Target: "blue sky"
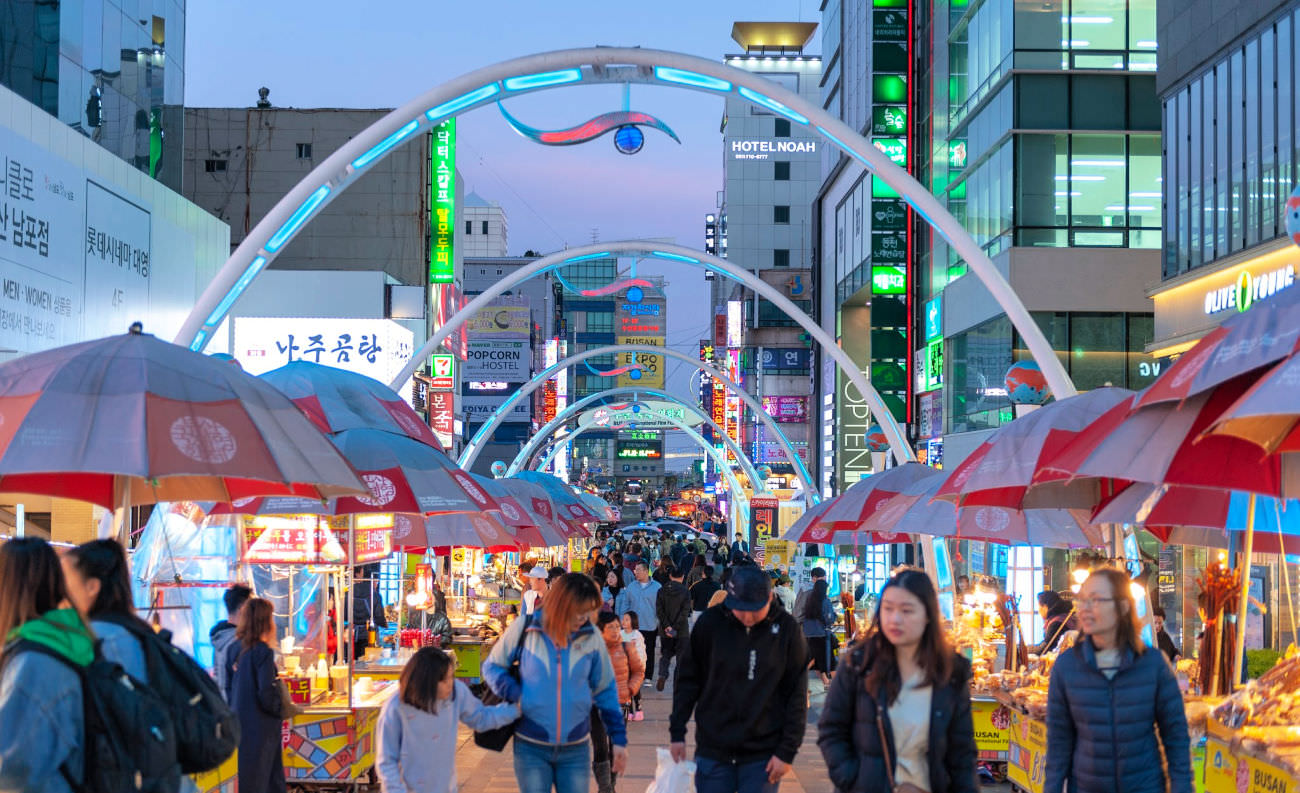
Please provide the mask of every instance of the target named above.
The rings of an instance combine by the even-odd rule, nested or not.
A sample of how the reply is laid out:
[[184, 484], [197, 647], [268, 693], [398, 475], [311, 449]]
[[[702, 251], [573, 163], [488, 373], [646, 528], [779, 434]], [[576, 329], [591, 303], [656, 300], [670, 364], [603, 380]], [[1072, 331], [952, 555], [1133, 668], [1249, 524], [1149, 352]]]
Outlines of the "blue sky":
[[[598, 45], [637, 46], [678, 51], [715, 59], [740, 49], [729, 36], [733, 20], [820, 20], [817, 0], [665, 0], [639, 3], [509, 0], [450, 3], [443, 0], [258, 0], [187, 3], [186, 100], [187, 106], [252, 106], [260, 86], [270, 87], [274, 106], [394, 108], [454, 76], [507, 59], [549, 50]], [[721, 100], [686, 90], [632, 86], [630, 108], [654, 114], [678, 132], [682, 145], [650, 129], [642, 152], [630, 158], [616, 153], [608, 137], [578, 147], [541, 147], [516, 134], [493, 107], [480, 109], [459, 119], [459, 167], [468, 188], [506, 208], [511, 254], [586, 244], [591, 241], [661, 236], [692, 247], [703, 247], [703, 215], [714, 210], [722, 183]], [[602, 112], [622, 109], [622, 91], [612, 85], [553, 90], [511, 100], [509, 111], [526, 124], [544, 129], [570, 127]], [[669, 345], [690, 352], [709, 331], [708, 291], [699, 270], [664, 265], [661, 272], [669, 279]], [[670, 385], [681, 394], [688, 388], [686, 365], [669, 362]], [[819, 34], [809, 50], [819, 52]]]

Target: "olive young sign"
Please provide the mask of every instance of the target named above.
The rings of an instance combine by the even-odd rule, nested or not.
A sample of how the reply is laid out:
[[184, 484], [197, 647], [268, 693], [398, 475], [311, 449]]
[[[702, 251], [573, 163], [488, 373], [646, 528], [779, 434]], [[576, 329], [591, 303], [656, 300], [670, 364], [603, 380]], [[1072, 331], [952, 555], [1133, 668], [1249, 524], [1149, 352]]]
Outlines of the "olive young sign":
[[1251, 270], [1242, 270], [1238, 275], [1235, 283], [1206, 291], [1204, 298], [1204, 310], [1206, 315], [1211, 315], [1234, 308], [1238, 311], [1247, 311], [1255, 301], [1270, 297], [1279, 291], [1292, 286], [1295, 280], [1295, 266], [1289, 264], [1281, 268], [1252, 274]]

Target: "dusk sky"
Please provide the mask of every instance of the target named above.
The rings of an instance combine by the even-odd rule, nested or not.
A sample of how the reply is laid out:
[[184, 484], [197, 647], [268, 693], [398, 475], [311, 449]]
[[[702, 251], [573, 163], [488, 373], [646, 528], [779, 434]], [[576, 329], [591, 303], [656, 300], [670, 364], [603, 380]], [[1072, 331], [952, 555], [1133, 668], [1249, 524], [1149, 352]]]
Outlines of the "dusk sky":
[[[252, 106], [260, 86], [268, 86], [273, 106], [387, 108], [399, 106], [447, 79], [492, 63], [543, 51], [595, 45], [633, 46], [680, 51], [716, 60], [741, 49], [729, 36], [734, 20], [819, 20], [817, 0], [663, 0], [643, 3], [498, 1], [394, 0], [366, 3], [335, 0], [227, 0], [187, 4], [186, 105], [197, 107]], [[679, 134], [681, 146], [656, 130], [646, 130], [645, 148], [635, 156], [618, 155], [609, 136], [578, 147], [542, 147], [513, 132], [493, 105], [459, 118], [459, 168], [470, 190], [502, 205], [508, 214], [510, 254], [532, 249], [547, 252], [592, 241], [658, 237], [702, 249], [704, 214], [715, 211], [722, 183], [721, 118], [723, 107], [720, 98], [686, 90], [632, 86], [630, 108], [656, 115]], [[622, 89], [612, 86], [557, 89], [510, 100], [507, 109], [524, 124], [544, 129], [566, 128], [623, 106]], [[708, 289], [701, 272], [687, 266], [655, 265], [669, 280], [669, 345], [690, 353], [709, 331]], [[685, 394], [689, 369], [683, 364], [669, 362], [670, 389]], [[820, 31], [809, 49], [819, 53]], [[690, 446], [684, 439], [671, 445], [676, 449]]]

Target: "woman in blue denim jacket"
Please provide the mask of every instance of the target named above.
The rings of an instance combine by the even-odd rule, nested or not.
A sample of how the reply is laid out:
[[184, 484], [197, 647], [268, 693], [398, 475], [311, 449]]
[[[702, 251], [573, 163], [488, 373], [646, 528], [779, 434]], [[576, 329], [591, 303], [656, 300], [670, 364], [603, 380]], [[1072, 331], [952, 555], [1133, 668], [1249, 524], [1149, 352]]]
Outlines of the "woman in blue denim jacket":
[[[587, 793], [590, 785], [591, 756], [590, 737], [592, 710], [594, 704], [613, 743], [612, 772], [623, 773], [627, 758], [627, 736], [612, 666], [604, 640], [589, 621], [600, 605], [600, 593], [590, 576], [570, 572], [554, 580], [543, 605], [530, 620], [517, 619], [497, 643], [482, 669], [486, 682], [503, 700], [520, 703], [522, 715], [514, 737], [514, 765], [520, 793]], [[518, 681], [510, 672], [511, 661], [520, 644]]]

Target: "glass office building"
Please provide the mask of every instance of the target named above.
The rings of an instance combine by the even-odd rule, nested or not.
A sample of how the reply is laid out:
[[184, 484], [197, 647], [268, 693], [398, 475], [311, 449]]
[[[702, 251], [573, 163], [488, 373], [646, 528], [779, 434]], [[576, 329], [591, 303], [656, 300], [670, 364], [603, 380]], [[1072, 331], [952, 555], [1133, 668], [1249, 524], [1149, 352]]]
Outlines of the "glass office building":
[[1163, 237], [1162, 281], [1153, 294], [1156, 308], [1154, 352], [1165, 356], [1180, 353], [1228, 317], [1292, 285], [1300, 254], [1285, 230], [1285, 204], [1297, 181], [1300, 146], [1296, 131], [1300, 107], [1296, 100], [1297, 59], [1296, 35], [1300, 27], [1300, 2], [1277, 3], [1260, 18], [1208, 18], [1188, 13], [1179, 3], [1162, 1], [1161, 38], [1170, 41], [1170, 55], [1161, 59], [1161, 98], [1165, 139], [1162, 186], [1166, 220]]
[[172, 189], [180, 190], [184, 88], [185, 0], [6, 0], [0, 6], [0, 83]]

